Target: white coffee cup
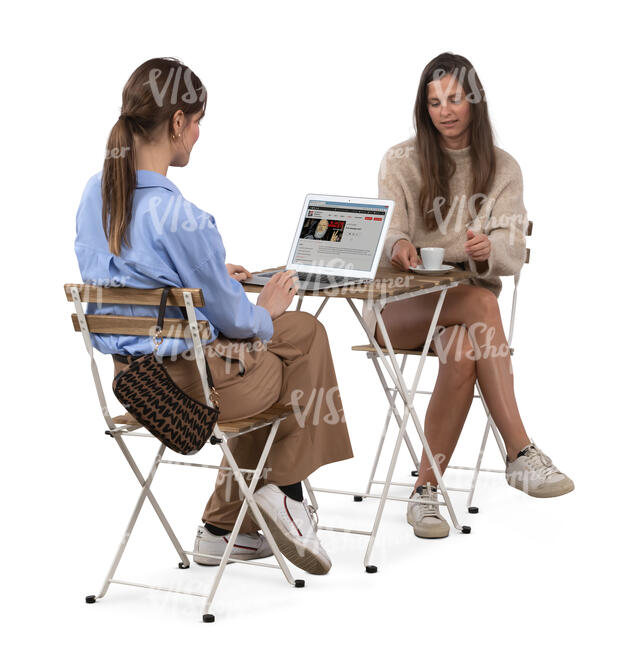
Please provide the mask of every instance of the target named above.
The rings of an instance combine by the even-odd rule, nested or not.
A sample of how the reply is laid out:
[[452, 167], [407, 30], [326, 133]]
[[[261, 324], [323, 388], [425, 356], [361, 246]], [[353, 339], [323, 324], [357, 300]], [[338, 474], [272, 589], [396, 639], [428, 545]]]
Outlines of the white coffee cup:
[[423, 268], [427, 270], [437, 270], [441, 269], [443, 263], [445, 248], [428, 247], [424, 247], [419, 249], [421, 259]]

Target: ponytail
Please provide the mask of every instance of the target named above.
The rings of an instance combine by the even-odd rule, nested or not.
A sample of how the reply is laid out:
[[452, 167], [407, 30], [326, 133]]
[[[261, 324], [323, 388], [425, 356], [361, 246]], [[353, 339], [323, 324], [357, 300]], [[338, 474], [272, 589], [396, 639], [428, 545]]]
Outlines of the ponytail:
[[164, 124], [168, 124], [168, 134], [174, 137], [172, 118], [179, 109], [188, 117], [201, 111], [205, 112], [207, 93], [199, 78], [186, 66], [177, 59], [167, 58], [150, 59], [137, 68], [126, 83], [122, 95], [122, 112], [109, 135], [102, 176], [102, 223], [110, 252], [117, 256], [121, 254], [122, 244], [130, 246], [127, 234], [132, 215], [132, 206], [137, 180], [136, 167], [135, 136], [146, 142], [150, 142]]
[[[132, 217], [132, 207], [133, 197], [136, 186], [136, 173], [134, 141], [131, 125], [131, 116], [122, 114], [111, 130], [108, 141], [102, 176], [102, 225], [107, 238], [110, 252], [116, 255], [120, 255], [122, 242], [130, 246], [127, 235], [128, 226]], [[107, 222], [110, 214], [110, 224]]]

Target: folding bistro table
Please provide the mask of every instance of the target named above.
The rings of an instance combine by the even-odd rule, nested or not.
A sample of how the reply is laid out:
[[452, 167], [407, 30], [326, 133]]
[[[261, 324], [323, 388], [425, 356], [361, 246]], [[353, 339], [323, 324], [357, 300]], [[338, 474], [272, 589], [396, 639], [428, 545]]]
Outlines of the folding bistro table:
[[[371, 531], [319, 526], [321, 530], [367, 535], [369, 539], [364, 559], [365, 568], [368, 573], [376, 573], [377, 567], [371, 564], [371, 555], [384, 509], [387, 500], [409, 502], [413, 499], [388, 495], [391, 485], [408, 485], [392, 482], [394, 472], [401, 445], [405, 442], [417, 467], [418, 458], [406, 434], [407, 420], [411, 418], [432, 468], [442, 496], [440, 504], [446, 506], [454, 528], [463, 533], [470, 533], [470, 527], [459, 524], [438, 464], [433, 455], [424, 433], [423, 424], [415, 410], [413, 402], [447, 291], [473, 276], [472, 272], [457, 269], [442, 275], [424, 276], [408, 272], [399, 272], [390, 267], [380, 267], [373, 282], [366, 284], [299, 292], [297, 306], [299, 311], [305, 296], [323, 298], [314, 316], [319, 316], [328, 301], [334, 297], [346, 300], [364, 331], [373, 350], [369, 355], [373, 361], [391, 410], [399, 428], [389, 467], [383, 485], [381, 494], [312, 487], [307, 479], [305, 483], [314, 508], [318, 507], [314, 492], [323, 492], [350, 495], [356, 500], [364, 498], [375, 498], [379, 500], [373, 526]], [[432, 293], [439, 294], [425, 343], [422, 349], [413, 383], [409, 388], [404, 377], [404, 364], [399, 364], [380, 311], [386, 304]], [[375, 332], [370, 330], [354, 300], [366, 301], [366, 305], [372, 309], [385, 342], [385, 347], [380, 346], [375, 337]], [[245, 292], [259, 293], [263, 286], [244, 284]], [[397, 394], [403, 402], [403, 410], [401, 415], [396, 404]], [[394, 385], [394, 389], [389, 388], [382, 367]], [[285, 270], [281, 268], [268, 270]]]

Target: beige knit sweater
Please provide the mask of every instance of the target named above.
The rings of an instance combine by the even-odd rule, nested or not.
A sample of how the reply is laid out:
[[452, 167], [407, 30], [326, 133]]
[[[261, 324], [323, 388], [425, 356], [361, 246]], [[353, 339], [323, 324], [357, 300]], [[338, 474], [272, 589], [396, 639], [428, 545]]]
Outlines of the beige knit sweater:
[[[473, 284], [487, 288], [498, 296], [503, 286], [498, 276], [516, 274], [521, 268], [525, 259], [525, 235], [527, 216], [522, 197], [523, 188], [521, 170], [514, 158], [501, 149], [495, 147], [496, 171], [492, 186], [478, 212], [474, 208], [474, 199], [471, 195], [471, 170], [470, 147], [457, 150], [445, 149], [456, 163], [456, 170], [449, 183], [450, 207], [445, 218], [441, 218], [442, 210], [438, 210], [438, 228], [433, 231], [425, 231], [418, 198], [421, 185], [421, 175], [415, 138], [411, 138], [390, 148], [382, 159], [378, 176], [379, 198], [390, 198], [396, 202], [385, 244], [381, 265], [389, 265], [393, 247], [398, 240], [407, 239], [417, 247], [443, 247], [445, 251], [444, 262], [452, 264], [465, 263], [467, 269], [476, 271], [475, 263], [464, 251], [467, 230], [488, 235], [491, 242], [491, 251], [487, 269], [469, 281]], [[364, 314], [370, 326], [375, 327], [375, 320], [371, 315], [369, 305], [365, 305]]]

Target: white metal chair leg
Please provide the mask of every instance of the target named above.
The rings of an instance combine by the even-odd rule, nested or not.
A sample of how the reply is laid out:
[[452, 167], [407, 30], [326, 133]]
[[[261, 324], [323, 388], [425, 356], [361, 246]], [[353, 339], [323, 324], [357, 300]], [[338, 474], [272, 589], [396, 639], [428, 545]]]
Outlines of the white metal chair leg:
[[310, 483], [309, 478], [303, 479], [303, 483], [306, 489], [311, 503], [314, 509], [317, 511], [319, 506], [313, 489]]
[[116, 554], [105, 580], [101, 590], [97, 598], [103, 598], [107, 592], [109, 586], [122, 557], [144, 502], [148, 494], [151, 485], [165, 450], [165, 445], [161, 444], [150, 471], [144, 483], [125, 532], [123, 536]]
[[[401, 418], [395, 404], [396, 399], [398, 392], [397, 388], [389, 389], [376, 357], [370, 352], [371, 359], [381, 383], [389, 404], [383, 428], [365, 492], [370, 492], [375, 478], [379, 461], [386, 437], [392, 414], [394, 416], [400, 428], [401, 425]], [[409, 452], [414, 463], [417, 467], [419, 463], [418, 459], [412, 444], [405, 431], [404, 436]], [[405, 354], [400, 369], [403, 372], [406, 360]], [[354, 499], [362, 501], [362, 497], [354, 498]]]
[[[406, 417], [404, 417], [400, 426], [394, 447], [389, 466], [376, 513], [370, 537], [364, 557], [364, 565], [367, 573], [373, 573], [377, 572], [377, 567], [371, 564], [371, 556], [377, 535], [382, 516], [391, 484], [406, 425]], [[407, 410], [405, 406], [405, 416]]]
[[[147, 497], [163, 526], [180, 558], [179, 568], [189, 568], [190, 563], [180, 543], [163, 512], [150, 489], [148, 488]], [[112, 434], [138, 480], [143, 488], [144, 482], [143, 476], [126, 445], [119, 434]]]
[[467, 501], [467, 506], [469, 513], [478, 513], [478, 508], [472, 505], [477, 482], [481, 468], [482, 461], [488, 437], [491, 427], [491, 421], [488, 417], [482, 438], [481, 444], [473, 474], [469, 493]]
[[232, 469], [234, 478], [239, 484], [240, 491], [244, 498], [236, 521], [229, 538], [224, 552], [203, 610], [203, 622], [210, 622], [214, 620], [214, 615], [209, 612], [213, 600], [248, 508], [250, 507], [262, 530], [287, 581], [295, 587], [304, 587], [304, 580], [294, 580], [280, 551], [253, 497], [256, 486], [261, 476], [265, 461], [273, 443], [280, 421], [277, 421], [271, 428], [256, 468], [248, 486], [227, 444], [225, 437], [221, 433], [221, 447], [229, 464]]
[[[424, 448], [425, 453], [432, 469], [439, 489], [443, 496], [443, 502], [446, 506], [453, 525], [459, 531], [466, 534], [471, 530], [469, 526], [460, 525], [458, 521], [437, 461], [433, 455], [418, 416], [413, 405], [413, 400], [435, 331], [446, 293], [449, 288], [445, 288], [440, 293], [419, 362], [410, 392], [406, 386], [404, 379], [400, 373], [396, 358], [380, 310], [374, 304], [374, 310], [378, 325], [382, 334], [397, 381], [406, 402], [405, 419], [410, 415]], [[376, 343], [378, 353], [383, 355], [382, 351]]]

